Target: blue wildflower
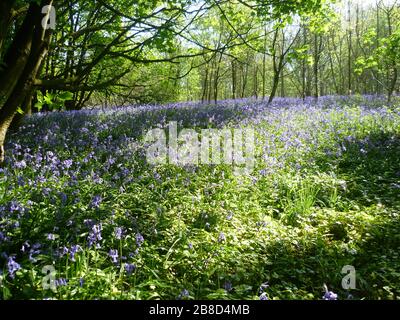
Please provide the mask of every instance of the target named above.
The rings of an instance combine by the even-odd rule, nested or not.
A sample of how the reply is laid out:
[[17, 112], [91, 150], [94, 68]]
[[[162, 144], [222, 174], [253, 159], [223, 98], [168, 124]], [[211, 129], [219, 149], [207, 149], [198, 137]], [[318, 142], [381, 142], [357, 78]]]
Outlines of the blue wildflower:
[[14, 259], [16, 258], [13, 256], [9, 256], [8, 259], [7, 265], [9, 276], [13, 279], [14, 279], [16, 271], [17, 271], [21, 269], [20, 263], [19, 265]]
[[232, 291], [233, 287], [231, 282], [230, 281], [226, 281], [223, 286], [224, 289], [228, 292]]
[[268, 300], [268, 297], [266, 293], [265, 292], [261, 294], [259, 298], [261, 300]]
[[63, 191], [62, 193], [61, 191], [60, 196], [62, 204], [66, 204], [68, 199], [67, 193], [66, 195]]
[[144, 237], [139, 233], [137, 233], [136, 236], [136, 243], [138, 247], [141, 247], [144, 241]]
[[103, 240], [102, 239], [101, 230], [102, 232], [102, 225], [100, 224], [96, 225], [94, 225], [89, 233], [88, 238], [88, 246], [91, 247], [99, 241]]
[[118, 227], [116, 229], [115, 227], [114, 233], [115, 237], [117, 240], [121, 240], [123, 232], [122, 228]]
[[72, 166], [73, 162], [72, 160], [64, 160], [66, 161], [62, 161], [64, 162], [62, 163], [65, 168], [68, 169]]
[[10, 206], [10, 212], [22, 212], [24, 211], [22, 206], [16, 201], [11, 201]]
[[328, 288], [324, 283], [324, 288], [325, 292], [324, 296], [321, 298], [324, 300], [337, 300], [338, 296], [333, 292], [328, 290]]
[[63, 286], [67, 286], [68, 282], [68, 280], [63, 278], [59, 278], [61, 279], [56, 279], [55, 281], [55, 285], [58, 287]]
[[102, 201], [102, 198], [98, 195], [94, 197], [91, 202], [91, 207], [97, 209], [99, 208]]
[[328, 291], [324, 294], [323, 299], [324, 300], [337, 300], [338, 297], [336, 293], [335, 295], [335, 293], [331, 291]]
[[54, 234], [49, 233], [48, 235], [47, 233], [47, 240], [54, 241], [56, 238]]
[[23, 169], [27, 167], [27, 165], [25, 161], [23, 160], [19, 162], [16, 162], [14, 166], [15, 166], [15, 168], [19, 169]]
[[261, 294], [261, 293], [265, 292], [265, 291], [269, 286], [268, 282], [264, 282], [266, 283], [262, 283], [259, 289], [259, 293]]
[[83, 221], [84, 223], [88, 228], [92, 228], [95, 224], [95, 222], [91, 219], [86, 219]]
[[188, 298], [190, 294], [188, 290], [187, 289], [183, 289], [185, 290], [181, 290], [183, 291], [179, 294], [178, 299], [181, 300], [185, 298]]
[[125, 264], [125, 269], [128, 275], [130, 275], [135, 271], [136, 267], [136, 265], [134, 264], [127, 264], [129, 263]]
[[63, 256], [69, 253], [69, 249], [68, 248], [64, 246], [62, 249], [60, 256], [62, 257]]
[[113, 249], [110, 249], [109, 254], [108, 254], [114, 264], [117, 264], [118, 262], [118, 251]]
[[70, 257], [71, 261], [75, 262], [75, 254], [79, 251], [83, 249], [78, 245], [74, 245], [69, 249]]
[[41, 244], [37, 243], [33, 245], [32, 246], [32, 247], [29, 252], [29, 260], [33, 263], [37, 262], [37, 260], [32, 256], [37, 255], [41, 253], [41, 250], [38, 250], [41, 248]]

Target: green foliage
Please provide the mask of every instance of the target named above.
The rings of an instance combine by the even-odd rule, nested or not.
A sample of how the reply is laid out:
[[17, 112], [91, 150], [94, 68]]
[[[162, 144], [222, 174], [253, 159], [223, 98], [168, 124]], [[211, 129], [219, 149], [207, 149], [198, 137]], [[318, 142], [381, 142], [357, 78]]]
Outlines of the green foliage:
[[400, 63], [400, 29], [397, 28], [392, 34], [386, 37], [383, 37], [376, 41], [376, 30], [372, 28], [363, 36], [363, 43], [366, 45], [371, 45], [377, 41], [378, 45], [373, 51], [372, 55], [365, 57], [359, 57], [356, 62], [356, 66], [355, 71], [358, 74], [362, 74], [366, 70], [371, 69], [375, 69], [384, 75], [388, 70], [391, 71], [395, 68], [397, 68]]
[[47, 91], [45, 95], [40, 91], [37, 91], [37, 102], [34, 107], [40, 111], [41, 111], [44, 106], [48, 107], [50, 111], [64, 110], [65, 108], [65, 102], [73, 100], [73, 94], [70, 92], [64, 91], [66, 92], [59, 92], [55, 93], [55, 94]]
[[312, 13], [317, 13], [323, 8], [325, 3], [333, 2], [332, 1], [318, 0], [308, 0], [304, 1], [292, 0], [285, 1], [275, 0], [257, 0], [256, 2], [258, 6], [257, 9], [258, 9], [257, 13], [263, 17], [267, 19], [279, 19], [286, 15], [295, 14], [304, 15]]

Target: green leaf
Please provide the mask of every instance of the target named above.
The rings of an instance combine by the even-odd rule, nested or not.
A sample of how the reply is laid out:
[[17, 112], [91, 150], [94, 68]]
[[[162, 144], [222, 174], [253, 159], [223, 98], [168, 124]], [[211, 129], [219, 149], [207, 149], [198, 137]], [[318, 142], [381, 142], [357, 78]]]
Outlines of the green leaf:
[[73, 100], [73, 93], [66, 91], [67, 92], [62, 92], [62, 93], [58, 95], [58, 98], [63, 101], [66, 101]]
[[39, 113], [42, 109], [43, 107], [43, 105], [39, 102], [35, 104], [34, 107], [34, 108], [38, 109]]

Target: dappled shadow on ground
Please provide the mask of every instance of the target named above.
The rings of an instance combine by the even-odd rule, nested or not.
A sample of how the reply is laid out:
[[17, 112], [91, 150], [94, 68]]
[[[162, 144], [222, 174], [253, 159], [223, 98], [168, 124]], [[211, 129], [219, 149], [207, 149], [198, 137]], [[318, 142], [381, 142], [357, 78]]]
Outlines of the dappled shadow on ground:
[[[394, 134], [374, 133], [359, 139], [350, 136], [342, 142], [342, 156], [330, 159], [326, 157], [317, 160], [322, 172], [335, 168], [336, 177], [346, 181], [346, 187], [341, 196], [343, 200], [351, 204], [352, 209], [348, 214], [354, 214], [358, 211], [364, 211], [371, 215], [371, 221], [360, 227], [358, 240], [353, 239], [350, 230], [350, 226], [342, 222], [344, 237], [335, 238], [331, 228], [327, 230], [327, 234], [318, 235], [301, 243], [294, 244], [289, 241], [281, 241], [277, 243], [267, 245], [265, 251], [268, 257], [267, 265], [260, 266], [265, 274], [270, 278], [271, 286], [276, 285], [281, 288], [309, 288], [309, 292], [317, 292], [321, 291], [316, 285], [325, 283], [338, 293], [341, 298], [346, 298], [350, 293], [342, 289], [341, 282], [344, 275], [340, 273], [344, 265], [351, 265], [355, 267], [357, 278], [357, 290], [350, 292], [354, 298], [383, 299], [399, 298], [400, 291], [400, 216], [400, 136]], [[352, 242], [351, 247], [346, 244]]]
[[346, 181], [346, 191], [342, 196], [348, 200], [353, 201], [361, 206], [382, 205], [400, 210], [400, 135], [381, 133], [374, 133], [361, 138], [348, 137], [340, 143], [342, 149], [342, 153], [340, 157], [334, 159], [324, 158], [318, 160], [322, 170], [326, 170], [328, 167], [332, 168], [332, 164], [336, 167], [335, 172], [337, 176]]
[[[344, 242], [334, 240], [328, 236], [317, 236], [304, 242], [295, 243], [285, 240], [267, 244], [263, 252], [259, 254], [260, 259], [256, 263], [260, 271], [258, 274], [249, 275], [250, 279], [262, 276], [269, 283], [271, 296], [284, 296], [288, 299], [321, 298], [323, 294], [323, 284], [327, 285], [329, 289], [338, 294], [341, 300], [351, 297], [355, 299], [397, 299], [400, 294], [400, 258], [398, 250], [400, 246], [400, 222], [396, 219], [391, 219], [384, 223], [380, 223], [367, 229], [360, 240], [353, 245], [357, 249], [347, 250]], [[343, 267], [348, 265], [354, 266], [356, 273], [356, 290], [343, 290], [342, 285], [342, 279], [346, 274], [341, 273]], [[307, 292], [312, 292], [314, 296], [310, 297], [305, 296]], [[304, 298], [300, 295], [304, 291]]]
[[370, 227], [364, 235], [359, 245], [360, 249], [354, 260], [354, 266], [360, 266], [359, 278], [360, 288], [360, 295], [365, 296], [367, 291], [372, 292], [376, 292], [376, 298], [383, 297], [398, 299], [400, 298], [400, 254], [399, 250], [400, 246], [400, 220], [397, 212], [394, 212], [392, 216], [388, 217], [382, 222], [376, 224]]

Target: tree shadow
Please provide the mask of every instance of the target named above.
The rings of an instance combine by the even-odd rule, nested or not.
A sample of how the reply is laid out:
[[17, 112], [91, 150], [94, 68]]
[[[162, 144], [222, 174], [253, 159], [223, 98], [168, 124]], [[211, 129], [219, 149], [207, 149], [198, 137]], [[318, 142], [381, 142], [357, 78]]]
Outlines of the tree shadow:
[[[333, 228], [328, 229], [328, 234], [319, 234], [302, 244], [294, 245], [288, 241], [280, 241], [266, 246], [264, 251], [269, 253], [269, 266], [260, 266], [264, 273], [272, 277], [271, 286], [274, 282], [279, 287], [305, 288], [317, 295], [320, 286], [325, 283], [345, 298], [351, 293], [354, 298], [381, 299], [397, 299], [400, 294], [400, 167], [400, 135], [393, 133], [373, 132], [363, 137], [347, 137], [341, 143], [341, 156], [322, 157], [316, 161], [322, 171], [335, 170], [337, 177], [346, 181], [346, 187], [341, 193], [341, 199], [351, 204], [352, 209], [348, 214], [354, 214], [354, 211], [362, 211], [371, 216], [372, 220], [359, 227], [358, 239], [352, 239], [349, 225], [342, 222], [340, 232], [345, 236], [338, 236]], [[350, 292], [342, 289], [341, 281], [345, 274], [340, 274], [344, 265], [352, 265], [356, 268], [357, 290]], [[351, 241], [353, 250], [344, 249]]]
[[316, 160], [323, 172], [329, 168], [336, 167], [335, 172], [337, 176], [346, 181], [345, 191], [340, 195], [346, 199], [354, 202], [361, 206], [382, 205], [388, 207], [400, 209], [400, 135], [377, 132], [368, 135], [362, 138], [358, 138], [350, 136], [345, 138], [340, 144], [341, 148], [340, 155], [333, 158], [325, 157]]

